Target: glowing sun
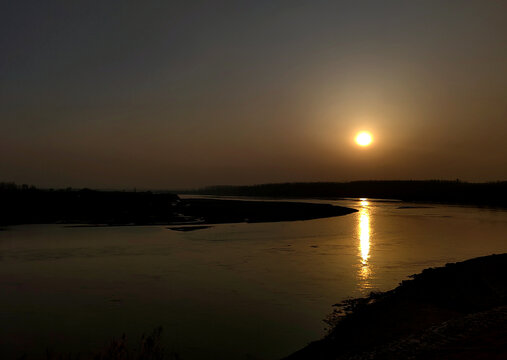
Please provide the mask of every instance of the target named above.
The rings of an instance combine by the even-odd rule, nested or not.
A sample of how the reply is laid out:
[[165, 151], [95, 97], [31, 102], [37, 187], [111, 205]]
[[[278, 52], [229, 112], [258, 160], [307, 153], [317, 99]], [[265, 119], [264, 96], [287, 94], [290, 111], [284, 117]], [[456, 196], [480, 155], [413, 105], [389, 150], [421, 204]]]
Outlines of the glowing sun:
[[362, 131], [364, 132], [360, 132], [356, 135], [355, 140], [358, 145], [364, 147], [368, 146], [372, 143], [373, 139], [372, 135], [370, 133], [366, 132]]

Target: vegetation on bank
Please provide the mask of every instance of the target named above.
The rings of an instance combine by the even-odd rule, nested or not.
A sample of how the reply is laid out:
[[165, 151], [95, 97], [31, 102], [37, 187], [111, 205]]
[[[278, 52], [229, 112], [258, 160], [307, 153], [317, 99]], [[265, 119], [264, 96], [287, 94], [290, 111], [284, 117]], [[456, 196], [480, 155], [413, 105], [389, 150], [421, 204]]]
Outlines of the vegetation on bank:
[[[47, 349], [44, 358], [46, 360], [180, 360], [179, 353], [168, 351], [163, 345], [162, 334], [163, 330], [162, 327], [158, 327], [148, 334], [143, 334], [137, 344], [133, 344], [128, 341], [125, 334], [118, 338], [112, 339], [103, 349], [89, 353], [78, 353], [74, 354], [70, 353], [65, 354]], [[31, 360], [31, 356], [23, 355], [16, 360]]]
[[453, 181], [430, 180], [426, 181], [369, 181], [335, 182], [282, 183], [274, 184], [263, 184], [248, 186], [215, 186], [189, 191], [196, 194], [231, 196], [247, 196], [289, 198], [328, 198], [361, 197], [383, 199], [396, 199], [406, 201], [435, 202], [447, 203], [507, 207], [507, 182], [471, 183], [457, 180]]

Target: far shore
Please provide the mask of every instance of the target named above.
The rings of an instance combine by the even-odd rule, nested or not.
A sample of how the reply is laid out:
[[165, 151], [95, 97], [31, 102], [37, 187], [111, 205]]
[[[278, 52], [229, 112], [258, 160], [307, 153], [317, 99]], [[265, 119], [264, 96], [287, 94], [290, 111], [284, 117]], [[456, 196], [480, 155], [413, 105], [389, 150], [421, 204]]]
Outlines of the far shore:
[[503, 208], [507, 208], [507, 181], [480, 183], [463, 182], [458, 179], [453, 181], [437, 180], [382, 180], [339, 182], [274, 183], [240, 186], [212, 186], [190, 190], [184, 193], [206, 195], [260, 197], [295, 199], [307, 198], [324, 199], [362, 198], [406, 201], [407, 202], [483, 206]]
[[[171, 225], [176, 226], [198, 225], [203, 226], [212, 224], [274, 222], [307, 220], [345, 215], [358, 211], [355, 209], [327, 204], [284, 201], [255, 201], [207, 199], [198, 198], [180, 199], [176, 194], [144, 192], [95, 191], [87, 189], [79, 190], [59, 190], [53, 191], [14, 187], [7, 189], [0, 189], [0, 198], [2, 202], [0, 209], [0, 227], [24, 224], [66, 224], [73, 227], [92, 226], [98, 227], [103, 226]], [[181, 231], [196, 230], [192, 229], [178, 229]]]

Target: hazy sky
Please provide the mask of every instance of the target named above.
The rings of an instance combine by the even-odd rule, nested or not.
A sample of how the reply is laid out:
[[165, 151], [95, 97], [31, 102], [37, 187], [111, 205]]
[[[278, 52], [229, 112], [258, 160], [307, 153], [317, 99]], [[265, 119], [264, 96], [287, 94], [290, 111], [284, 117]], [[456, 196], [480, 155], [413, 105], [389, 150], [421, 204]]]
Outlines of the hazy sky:
[[[342, 181], [364, 179], [460, 179], [472, 181], [507, 180], [507, 1], [275, 1], [89, 1], [1, 0], [0, 6], [0, 180], [54, 187], [179, 188], [218, 184], [244, 184], [293, 181]], [[353, 143], [355, 132], [368, 129], [374, 136], [374, 144], [363, 150]]]

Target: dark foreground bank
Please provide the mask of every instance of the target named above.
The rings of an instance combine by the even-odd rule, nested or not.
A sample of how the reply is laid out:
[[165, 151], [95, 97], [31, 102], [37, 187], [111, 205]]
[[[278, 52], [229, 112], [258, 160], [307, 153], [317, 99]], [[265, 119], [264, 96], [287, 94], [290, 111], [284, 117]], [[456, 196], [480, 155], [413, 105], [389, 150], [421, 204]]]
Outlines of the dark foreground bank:
[[301, 350], [287, 357], [286, 360], [316, 359], [501, 359], [507, 359], [507, 253], [477, 258], [458, 263], [448, 264], [444, 267], [426, 269], [422, 273], [412, 276], [411, 280], [403, 281], [396, 289], [382, 293], [372, 293], [369, 297], [349, 300], [336, 305], [336, 310], [326, 321], [332, 327], [329, 333], [324, 339], [312, 343]]
[[30, 187], [3, 184], [0, 188], [0, 226], [22, 224], [47, 223], [109, 225], [150, 225], [154, 224], [181, 225], [212, 224], [246, 222], [270, 222], [304, 220], [344, 215], [357, 211], [353, 209], [325, 204], [317, 204], [290, 202], [267, 202], [203, 199], [180, 199], [177, 195], [166, 193], [112, 191], [98, 191], [86, 189], [76, 190], [71, 189], [61, 190], [43, 190]]

